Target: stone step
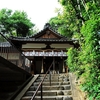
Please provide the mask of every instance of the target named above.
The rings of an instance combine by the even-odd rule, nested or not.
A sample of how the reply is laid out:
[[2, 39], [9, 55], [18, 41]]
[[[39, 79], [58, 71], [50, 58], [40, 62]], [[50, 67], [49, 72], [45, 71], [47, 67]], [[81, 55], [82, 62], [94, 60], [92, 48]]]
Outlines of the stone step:
[[[72, 96], [43, 96], [43, 100], [73, 100]], [[21, 99], [22, 100], [30, 100], [32, 96], [26, 96]], [[36, 96], [34, 100], [41, 100], [41, 97], [40, 96]]]
[[[67, 78], [63, 79], [51, 79], [51, 83], [52, 82], [64, 82], [62, 81], [66, 82], [70, 80]], [[42, 81], [42, 79], [37, 79], [36, 82], [38, 82]], [[48, 79], [44, 79], [45, 82], [49, 82], [50, 80]]]
[[[43, 91], [42, 95], [43, 93], [43, 96], [52, 96], [65, 95], [72, 95], [72, 94], [71, 90], [62, 90], [64, 91], [60, 90], [52, 90], [48, 91]], [[34, 91], [30, 91], [26, 92], [25, 96], [31, 96], [36, 92]], [[41, 91], [38, 91], [37, 96], [40, 96], [41, 95]]]
[[[66, 81], [68, 82], [51, 82], [51, 85], [70, 85], [70, 81]], [[42, 86], [43, 85], [50, 86], [50, 82], [43, 82]], [[38, 86], [40, 82], [34, 82], [33, 84], [34, 86]]]
[[[51, 74], [51, 76], [60, 76], [60, 74]], [[46, 75], [44, 74], [40, 74], [40, 77], [44, 77]], [[50, 73], [49, 75], [48, 73], [46, 77], [49, 77]]]
[[[57, 96], [57, 92], [55, 91], [44, 91], [42, 92], [43, 96]], [[36, 92], [34, 91], [29, 91], [24, 95], [27, 96], [31, 96]], [[38, 91], [37, 96], [40, 96], [41, 95], [41, 91]]]
[[[52, 80], [56, 79], [57, 81], [59, 79], [58, 75], [57, 77], [51, 77]], [[45, 78], [46, 81], [48, 79], [49, 81], [50, 77], [51, 76]], [[43, 77], [39, 77], [38, 79], [43, 79]]]
[[[60, 85], [57, 85], [53, 86], [43, 86], [43, 90], [70, 90], [71, 88], [71, 86], [69, 85], [64, 85], [58, 86]], [[31, 91], [35, 91], [37, 88], [37, 86], [32, 86], [28, 89]], [[40, 90], [40, 89], [39, 88], [39, 90]]]
[[[67, 75], [58, 75], [60, 76], [56, 75], [58, 76], [54, 75], [49, 76], [51, 75], [49, 75], [44, 78], [48, 78], [51, 77], [52, 79], [65, 78], [69, 78], [69, 76]], [[43, 76], [39, 76], [39, 78], [43, 78]]]
[[[50, 86], [50, 82], [49, 78], [50, 80], [50, 75], [48, 74], [44, 80], [44, 81], [42, 85], [42, 90], [43, 100], [73, 100], [72, 95], [72, 89], [69, 75], [65, 74], [55, 74], [51, 75], [51, 84]], [[43, 79], [43, 76], [46, 74], [40, 74], [39, 76], [29, 88], [28, 90], [24, 95], [21, 100], [31, 100], [31, 97], [34, 95], [35, 91], [37, 88], [39, 84]], [[36, 95], [34, 100], [41, 100], [41, 93], [40, 89], [41, 91], [40, 87]]]
[[[59, 75], [69, 75], [69, 73], [58, 73], [60, 74], [56, 73], [54, 74], [50, 74], [52, 75], [56, 75], [54, 76]], [[45, 76], [45, 74], [38, 74], [41, 76]], [[49, 75], [48, 73], [47, 76]]]

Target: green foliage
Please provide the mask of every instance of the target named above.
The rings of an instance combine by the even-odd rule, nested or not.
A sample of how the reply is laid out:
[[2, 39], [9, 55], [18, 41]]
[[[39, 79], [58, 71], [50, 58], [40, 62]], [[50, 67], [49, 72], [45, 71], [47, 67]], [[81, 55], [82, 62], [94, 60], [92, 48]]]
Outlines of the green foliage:
[[[77, 49], [71, 48], [67, 51], [68, 58], [66, 61], [66, 62], [69, 67], [70, 71], [74, 72], [76, 73], [78, 78], [83, 80], [82, 81], [81, 86], [82, 90], [86, 91], [88, 95], [88, 99], [91, 100], [100, 100], [100, 62], [100, 5], [100, 0], [85, 0], [85, 3], [84, 0], [62, 0], [58, 1], [61, 3], [63, 9], [62, 13], [58, 14], [57, 18], [56, 16], [58, 22], [56, 23], [58, 26], [57, 26], [59, 33], [60, 31], [63, 35], [68, 36], [71, 38], [77, 38], [81, 47]], [[56, 21], [52, 20], [54, 23], [52, 24], [55, 24], [55, 22]], [[60, 20], [60, 25], [57, 24]]]
[[[63, 35], [69, 38], [73, 38], [71, 37], [73, 36], [79, 31], [80, 27], [81, 23], [80, 25], [80, 19], [79, 21], [76, 15], [76, 12], [73, 6], [71, 1], [69, 0], [61, 0], [59, 1], [62, 6], [62, 7], [58, 12], [58, 16], [54, 18], [51, 18], [49, 22], [52, 27], [57, 31]], [[56, 25], [56, 29], [55, 27]]]
[[68, 0], [59, 0], [59, 2], [63, 5], [65, 5], [67, 1]]
[[31, 22], [26, 13], [22, 11], [21, 13], [21, 11], [17, 11], [13, 12], [12, 10], [6, 9], [1, 9], [0, 12], [0, 25], [4, 26], [5, 30], [4, 32], [3, 30], [3, 33], [10, 34], [16, 36], [24, 36], [31, 35], [32, 32], [31, 31], [32, 29], [35, 25]]
[[63, 24], [61, 23], [65, 23], [57, 17], [54, 17], [50, 19], [49, 22], [52, 28], [56, 31], [58, 31], [58, 27], [59, 27]]
[[29, 29], [30, 29], [35, 25], [33, 24], [32, 24], [30, 20], [28, 18], [26, 13], [24, 12], [15, 11], [11, 17], [10, 16], [11, 19], [9, 23], [11, 22], [11, 23], [16, 30], [17, 34], [18, 35], [22, 34], [22, 36], [24, 36], [28, 35], [29, 31]]
[[68, 50], [67, 56], [68, 55], [67, 63], [69, 67], [70, 65], [70, 71], [75, 72], [73, 71], [77, 71], [78, 67], [76, 62], [78, 62], [77, 55], [78, 57], [78, 54], [77, 49], [71, 48]]
[[[97, 9], [100, 7], [96, 5], [99, 5], [95, 2], [93, 3], [88, 1], [86, 5], [88, 6], [86, 10], [86, 8], [81, 12], [83, 16], [82, 17], [86, 20], [82, 26], [81, 30], [78, 32], [80, 32], [79, 37], [76, 33], [74, 37], [77, 37], [79, 38], [80, 48], [78, 50], [74, 49], [69, 49], [67, 54], [68, 54], [67, 64], [69, 67], [71, 71], [76, 72], [78, 78], [82, 78], [82, 82], [81, 87], [83, 90], [87, 92], [89, 100], [100, 100], [100, 69], [100, 60], [99, 62], [100, 56], [100, 25], [100, 20], [99, 16], [100, 10]], [[87, 10], [87, 12], [84, 11]]]
[[[100, 98], [100, 83], [99, 85], [100, 81], [100, 59], [99, 61], [100, 57], [100, 43], [99, 45], [100, 37], [99, 33], [100, 31], [100, 20], [99, 16], [95, 15], [97, 16], [91, 17], [91, 19], [85, 22], [86, 23], [82, 26], [81, 31], [81, 35], [83, 39], [81, 40], [80, 41], [80, 49], [79, 51], [75, 49], [69, 49], [68, 52], [68, 58], [67, 63], [69, 67], [71, 70], [72, 71], [77, 73], [78, 77], [83, 79], [83, 81], [81, 85], [81, 88], [85, 91], [87, 92], [89, 100], [99, 100]], [[94, 21], [94, 17], [95, 17], [95, 19]]]
[[12, 13], [12, 10], [7, 10], [9, 9], [5, 10], [7, 9], [2, 9], [0, 12], [0, 26], [2, 26], [6, 29], [3, 30], [3, 32], [7, 32], [8, 33], [11, 29], [10, 25], [11, 26], [9, 23], [9, 19]]

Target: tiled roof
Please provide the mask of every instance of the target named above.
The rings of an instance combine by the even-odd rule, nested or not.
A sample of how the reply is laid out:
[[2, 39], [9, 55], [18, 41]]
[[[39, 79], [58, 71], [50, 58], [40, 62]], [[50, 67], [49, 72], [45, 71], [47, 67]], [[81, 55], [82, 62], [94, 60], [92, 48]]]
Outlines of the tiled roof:
[[[13, 36], [9, 38], [12, 40], [26, 41], [67, 41], [67, 38], [62, 35], [51, 28], [49, 24], [49, 27], [48, 25], [44, 27], [44, 29], [37, 33], [32, 35], [33, 36], [27, 37], [13, 37]], [[45, 34], [43, 33], [47, 30], [48, 30], [52, 31], [55, 35], [59, 36], [61, 40], [56, 39], [52, 38], [54, 39], [50, 38], [52, 39], [44, 38], [40, 38], [42, 39], [38, 38], [37, 40], [37, 37], [43, 34]]]
[[[25, 42], [23, 43], [28, 42], [35, 42], [33, 43], [38, 42], [36, 43], [46, 42], [53, 43], [51, 42], [60, 43], [68, 43], [74, 45], [73, 41], [74, 43], [74, 40], [71, 40], [65, 37], [59, 33], [58, 33], [51, 28], [50, 25], [48, 25], [44, 27], [44, 29], [37, 33], [32, 36], [28, 37], [13, 37], [13, 36], [9, 38], [11, 41], [21, 42]], [[41, 35], [46, 34], [44, 33], [48, 30], [49, 30], [55, 34], [58, 38], [38, 38], [41, 37]]]
[[48, 29], [55, 33], [57, 35], [61, 37], [65, 37], [64, 36], [54, 30], [49, 26], [47, 27], [44, 28], [44, 29], [39, 32], [35, 34], [30, 37], [31, 38], [35, 37], [41, 34], [41, 33], [44, 34], [42, 33]]
[[0, 45], [0, 47], [11, 47], [11, 44], [8, 42], [1, 42]]
[[36, 38], [38, 39], [32, 38], [21, 38], [11, 37], [13, 38], [9, 38], [12, 40], [26, 42], [46, 42], [44, 41], [49, 42], [67, 42], [72, 43], [73, 41], [72, 40], [68, 40], [65, 38], [58, 39], [50, 38], [51, 39], [45, 38]]

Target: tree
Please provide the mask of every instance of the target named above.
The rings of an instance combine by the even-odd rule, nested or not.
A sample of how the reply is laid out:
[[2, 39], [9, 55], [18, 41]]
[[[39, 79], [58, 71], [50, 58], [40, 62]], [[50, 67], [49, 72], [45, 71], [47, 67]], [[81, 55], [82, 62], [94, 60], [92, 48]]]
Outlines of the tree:
[[10, 22], [8, 22], [12, 24], [10, 25], [13, 25], [13, 28], [16, 29], [17, 36], [20, 35], [24, 36], [24, 38], [27, 34], [28, 36], [30, 31], [34, 25], [28, 18], [27, 14], [24, 12], [15, 11], [10, 18]]
[[[80, 80], [82, 77], [81, 85], [80, 85], [82, 90], [84, 90], [87, 94], [88, 96], [86, 97], [90, 100], [100, 100], [100, 62], [100, 5], [100, 0], [59, 0], [59, 1], [62, 6], [62, 13], [59, 13], [58, 16], [53, 19], [50, 20], [50, 24], [54, 23], [53, 24], [53, 26], [57, 24], [58, 31], [60, 31], [63, 35], [67, 36], [68, 35], [68, 31], [66, 30], [69, 30], [69, 34], [70, 38], [77, 38], [79, 42], [80, 47], [77, 49], [73, 48], [69, 49], [67, 53], [68, 57], [66, 61], [66, 62], [70, 69], [70, 71], [75, 72], [75, 73]], [[59, 20], [60, 22], [60, 27], [59, 24]]]
[[[80, 24], [78, 18], [77, 18], [75, 10], [73, 6], [72, 5], [71, 1], [69, 0], [63, 0], [61, 1], [63, 2], [59, 1], [60, 2], [62, 6], [61, 11], [58, 11], [58, 16], [54, 19], [51, 18], [49, 22], [50, 22], [51, 25], [52, 23], [56, 25], [58, 29], [56, 30], [63, 35], [68, 36], [66, 37], [72, 38], [73, 35], [76, 34], [76, 31], [77, 33], [80, 28], [79, 25]], [[55, 22], [56, 19], [56, 24]], [[68, 3], [65, 3], [66, 2]]]
[[[11, 31], [11, 27], [13, 26], [9, 25], [11, 24], [7, 22], [11, 22], [9, 20], [12, 13], [12, 10], [5, 9], [1, 9], [3, 10], [0, 10], [0, 26], [2, 26], [3, 28], [2, 32], [3, 30], [4, 34], [5, 32], [8, 33]], [[1, 28], [2, 27], [0, 27], [0, 28]]]
[[[82, 16], [85, 20], [81, 27], [80, 28], [80, 36], [79, 38], [80, 48], [76, 50], [74, 49], [72, 49], [68, 50], [68, 56], [67, 63], [69, 66], [72, 72], [77, 72], [78, 77], [83, 79], [81, 83], [81, 89], [87, 92], [88, 98], [90, 100], [99, 100], [100, 98], [100, 84], [99, 86], [100, 78], [100, 60], [99, 62], [100, 56], [100, 46], [99, 42], [100, 38], [99, 31], [100, 33], [100, 20], [99, 16], [100, 10], [100, 6], [99, 8], [100, 1], [93, 1], [95, 0], [90, 1], [86, 0], [85, 2], [81, 2], [80, 4], [80, 8], [82, 8], [81, 12]], [[83, 1], [85, 0], [81, 0]], [[74, 59], [71, 59], [72, 58]]]
[[31, 34], [30, 33], [30, 32], [35, 25], [35, 23], [34, 25], [28, 17], [26, 13], [22, 11], [21, 13], [21, 11], [17, 11], [13, 12], [12, 10], [6, 9], [2, 9], [0, 12], [0, 24], [4, 26], [5, 30], [5, 33], [13, 35], [21, 36], [25, 36], [24, 37]]

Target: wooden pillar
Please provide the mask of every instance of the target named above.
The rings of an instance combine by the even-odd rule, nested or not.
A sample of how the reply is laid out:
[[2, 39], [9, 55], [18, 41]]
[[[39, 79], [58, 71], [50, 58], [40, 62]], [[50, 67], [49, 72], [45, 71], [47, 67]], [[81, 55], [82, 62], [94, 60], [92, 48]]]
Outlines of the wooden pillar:
[[43, 63], [43, 59], [42, 57], [42, 62], [41, 73], [44, 73]]
[[55, 57], [53, 57], [53, 74], [55, 74]]
[[65, 73], [65, 69], [64, 62], [64, 58], [63, 60], [63, 73]]
[[36, 74], [36, 66], [35, 62], [36, 64], [35, 58], [34, 56], [31, 62], [31, 72], [32, 74]]

